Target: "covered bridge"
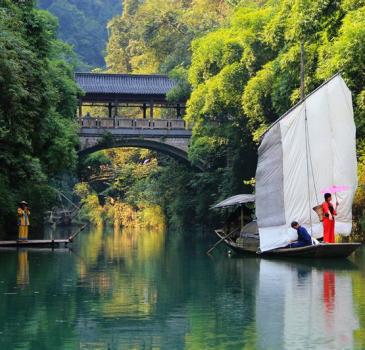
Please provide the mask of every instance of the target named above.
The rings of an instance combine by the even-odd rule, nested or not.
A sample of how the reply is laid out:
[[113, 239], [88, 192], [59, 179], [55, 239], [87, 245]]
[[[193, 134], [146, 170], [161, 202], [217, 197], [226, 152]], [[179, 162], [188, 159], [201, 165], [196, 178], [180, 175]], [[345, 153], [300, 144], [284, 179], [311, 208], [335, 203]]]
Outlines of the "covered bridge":
[[[103, 149], [117, 147], [137, 147], [151, 149], [168, 155], [181, 162], [189, 164], [188, 154], [187, 154], [192, 134], [191, 130], [182, 118], [184, 114], [186, 101], [180, 101], [172, 103], [167, 100], [167, 95], [177, 84], [165, 75], [108, 74], [94, 73], [76, 73], [75, 78], [79, 87], [83, 92], [79, 98], [79, 105], [78, 118], [80, 126], [80, 154], [88, 154]], [[83, 115], [83, 106], [97, 106], [106, 107], [108, 115], [100, 116], [92, 116], [88, 113]], [[156, 119], [155, 108], [164, 109], [163, 117]], [[130, 115], [123, 115], [122, 107], [126, 107]], [[199, 164], [194, 166], [203, 170], [203, 165]], [[131, 115], [130, 110], [134, 113], [137, 108], [138, 115]], [[105, 141], [108, 134], [108, 142]]]
[[145, 119], [148, 117], [153, 120], [155, 108], [166, 108], [172, 110], [171, 117], [181, 118], [184, 112], [186, 101], [180, 101], [173, 103], [169, 102], [166, 97], [168, 93], [176, 86], [175, 82], [165, 75], [129, 74], [82, 73], [75, 73], [75, 79], [78, 85], [84, 94], [79, 97], [79, 118], [83, 117], [82, 106], [103, 106], [108, 108], [108, 118], [119, 117], [118, 111], [118, 107], [139, 107], [141, 110], [141, 117]]

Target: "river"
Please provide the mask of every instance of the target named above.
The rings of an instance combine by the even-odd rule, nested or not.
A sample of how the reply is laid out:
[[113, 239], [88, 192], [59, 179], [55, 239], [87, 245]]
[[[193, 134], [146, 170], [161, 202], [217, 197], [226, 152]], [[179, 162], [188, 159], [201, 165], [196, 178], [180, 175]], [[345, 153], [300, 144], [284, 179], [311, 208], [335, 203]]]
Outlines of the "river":
[[223, 245], [210, 256], [205, 255], [209, 243], [184, 238], [183, 234], [146, 231], [124, 231], [94, 228], [81, 234], [71, 250], [17, 250], [0, 251], [0, 349], [96, 349], [100, 350], [113, 349], [169, 349], [214, 350], [233, 349], [365, 349], [365, 249], [360, 250], [350, 260], [319, 262], [228, 257]]

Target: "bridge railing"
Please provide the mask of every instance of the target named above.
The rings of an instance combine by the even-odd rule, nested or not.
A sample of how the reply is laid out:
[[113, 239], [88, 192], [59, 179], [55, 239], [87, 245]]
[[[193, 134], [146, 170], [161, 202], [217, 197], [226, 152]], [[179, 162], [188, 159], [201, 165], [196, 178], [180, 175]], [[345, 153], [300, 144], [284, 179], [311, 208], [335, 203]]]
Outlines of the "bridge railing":
[[109, 118], [87, 117], [77, 119], [81, 128], [99, 128], [106, 129], [110, 128], [133, 129], [189, 129], [185, 121], [181, 119], [144, 119], [122, 118]]

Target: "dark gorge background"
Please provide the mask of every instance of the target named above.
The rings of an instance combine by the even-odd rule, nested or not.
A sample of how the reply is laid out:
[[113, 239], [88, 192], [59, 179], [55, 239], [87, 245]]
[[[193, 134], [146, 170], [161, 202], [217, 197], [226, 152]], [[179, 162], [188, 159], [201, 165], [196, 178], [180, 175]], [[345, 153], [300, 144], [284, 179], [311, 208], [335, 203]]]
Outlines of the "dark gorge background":
[[[16, 202], [25, 198], [32, 204], [35, 224], [40, 223], [43, 210], [49, 208], [55, 196], [48, 184], [64, 178], [86, 178], [82, 171], [88, 167], [96, 174], [105, 163], [115, 172], [110, 186], [101, 189], [84, 181], [76, 185], [76, 191], [85, 205], [85, 213], [98, 224], [108, 220], [124, 226], [136, 219], [151, 225], [160, 225], [161, 221], [154, 222], [155, 215], [166, 217], [168, 224], [181, 227], [213, 222], [216, 214], [209, 211], [209, 206], [225, 196], [252, 191], [258, 141], [264, 130], [283, 113], [299, 100], [300, 43], [304, 42], [306, 61], [306, 93], [310, 92], [328, 78], [340, 71], [352, 91], [357, 128], [360, 186], [356, 197], [354, 211], [358, 229], [365, 229], [365, 87], [365, 1], [353, 0], [329, 1], [290, 0], [272, 1], [207, 0], [145, 0], [114, 1], [82, 0], [40, 0], [38, 5], [54, 14], [36, 8], [33, 1], [4, 1], [0, 2], [0, 162], [0, 231], [14, 230]], [[78, 92], [73, 80], [73, 70], [96, 69], [114, 73], [166, 73], [180, 83], [168, 96], [171, 101], [184, 97], [189, 99], [185, 119], [194, 126], [189, 156], [192, 162], [205, 161], [206, 171], [198, 173], [150, 151], [134, 150], [114, 150], [97, 153], [77, 165], [77, 129], [74, 119]], [[101, 190], [105, 194], [102, 207], [98, 195]]]

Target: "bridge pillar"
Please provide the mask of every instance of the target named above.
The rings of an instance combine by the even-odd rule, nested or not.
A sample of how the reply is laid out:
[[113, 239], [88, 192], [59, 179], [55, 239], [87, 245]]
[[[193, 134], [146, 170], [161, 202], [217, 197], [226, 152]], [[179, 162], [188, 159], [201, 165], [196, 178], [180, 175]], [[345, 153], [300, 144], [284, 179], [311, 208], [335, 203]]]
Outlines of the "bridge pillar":
[[150, 102], [150, 119], [153, 119], [154, 115], [154, 102], [152, 99]]
[[119, 104], [117, 100], [116, 100], [114, 104], [114, 116], [115, 118], [118, 117], [118, 110]]
[[145, 103], [143, 103], [143, 108], [142, 106], [143, 112], [143, 119], [146, 119], [147, 115], [147, 104]]
[[180, 119], [181, 117], [181, 109], [180, 104], [177, 104], [177, 118]]
[[108, 104], [108, 114], [109, 118], [112, 118], [112, 104], [110, 101]]

